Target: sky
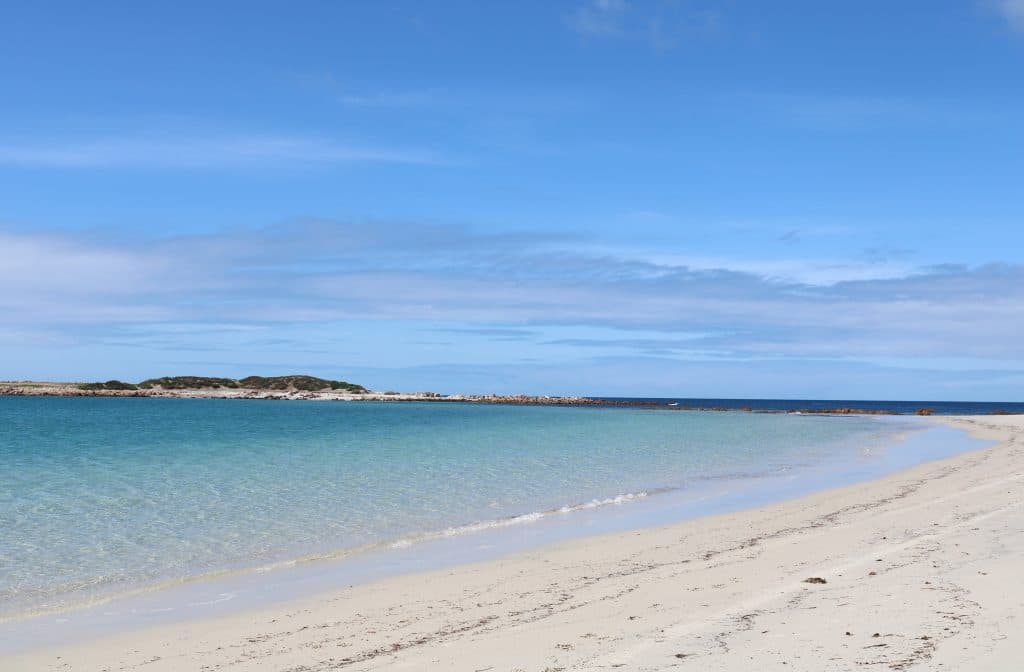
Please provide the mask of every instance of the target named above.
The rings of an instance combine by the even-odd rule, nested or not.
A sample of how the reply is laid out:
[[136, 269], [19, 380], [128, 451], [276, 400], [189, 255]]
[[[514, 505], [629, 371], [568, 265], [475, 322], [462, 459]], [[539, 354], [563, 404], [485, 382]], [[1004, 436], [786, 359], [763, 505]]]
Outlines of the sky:
[[507, 3], [451, 0], [447, 2], [7, 3], [0, 24], [0, 379], [135, 381], [160, 375], [310, 374], [349, 380], [377, 390], [642, 396], [1024, 401], [1024, 0], [788, 1], [692, 0], [577, 0]]

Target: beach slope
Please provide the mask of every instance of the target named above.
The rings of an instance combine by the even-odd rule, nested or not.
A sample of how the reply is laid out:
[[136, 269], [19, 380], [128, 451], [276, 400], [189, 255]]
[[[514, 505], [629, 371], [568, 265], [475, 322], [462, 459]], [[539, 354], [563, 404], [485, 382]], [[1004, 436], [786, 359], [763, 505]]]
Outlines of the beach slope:
[[149, 672], [192, 670], [442, 670], [538, 672], [560, 670], [875, 670], [936, 669], [981, 671], [1018, 669], [1024, 651], [1024, 581], [1024, 416], [944, 419], [997, 442], [993, 447], [923, 465], [888, 477], [754, 510], [689, 521], [666, 527], [577, 540], [484, 563], [384, 580], [296, 602], [211, 620], [175, 624], [0, 660], [4, 670], [142, 670]]

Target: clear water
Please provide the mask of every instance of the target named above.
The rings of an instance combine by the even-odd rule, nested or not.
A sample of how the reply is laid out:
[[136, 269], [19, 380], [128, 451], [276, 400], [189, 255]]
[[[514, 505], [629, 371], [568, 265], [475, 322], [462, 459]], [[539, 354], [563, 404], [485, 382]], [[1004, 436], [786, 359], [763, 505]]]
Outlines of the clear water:
[[378, 546], [405, 545], [418, 540], [529, 521], [543, 513], [655, 497], [657, 492], [686, 490], [715, 479], [746, 479], [843, 461], [909, 427], [868, 417], [833, 418], [739, 413], [683, 413], [624, 408], [579, 408], [397, 403], [272, 402], [225, 400], [0, 397], [0, 617], [63, 608], [132, 589], [219, 571], [264, 566], [287, 559]]

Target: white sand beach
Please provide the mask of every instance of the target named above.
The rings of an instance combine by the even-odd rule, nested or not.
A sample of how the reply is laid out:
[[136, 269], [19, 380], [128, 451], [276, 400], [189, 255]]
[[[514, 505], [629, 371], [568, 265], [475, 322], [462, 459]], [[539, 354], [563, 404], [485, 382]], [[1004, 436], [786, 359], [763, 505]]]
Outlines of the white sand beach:
[[70, 670], [215, 671], [435, 670], [526, 672], [565, 670], [907, 670], [1015, 670], [1024, 652], [1024, 416], [989, 416], [942, 419], [999, 443], [988, 448], [920, 466], [880, 479], [744, 512], [683, 522], [665, 527], [576, 540], [483, 563], [387, 579], [293, 602], [208, 620], [170, 624], [59, 648], [28, 652], [0, 660], [0, 669], [13, 671]]

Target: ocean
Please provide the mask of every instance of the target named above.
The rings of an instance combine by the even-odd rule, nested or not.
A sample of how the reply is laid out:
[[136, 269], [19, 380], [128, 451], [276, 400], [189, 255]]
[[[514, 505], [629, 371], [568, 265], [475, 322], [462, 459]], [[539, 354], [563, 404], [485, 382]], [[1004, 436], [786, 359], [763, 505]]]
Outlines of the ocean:
[[673, 412], [627, 407], [512, 406], [464, 404], [110, 398], [0, 397], [0, 620], [57, 612], [160, 586], [254, 570], [266, 573], [307, 560], [335, 561], [374, 552], [411, 553], [449, 539], [493, 538], [504, 530], [561, 529], [544, 539], [609, 529], [593, 522], [617, 520], [620, 527], [660, 522], [723, 508], [742, 506], [862, 478], [971, 447], [965, 443], [940, 449], [893, 445], [932, 426], [917, 418], [836, 417], [730, 412]]
[[829, 400], [807, 399], [754, 399], [732, 398], [658, 398], [602, 397], [610, 401], [620, 401], [640, 402], [657, 406], [672, 406], [681, 409], [713, 409], [746, 410], [770, 412], [823, 411], [838, 409], [852, 409], [899, 414], [912, 415], [923, 409], [934, 415], [983, 415], [995, 413], [1024, 414], [1024, 402], [935, 401], [891, 400]]

